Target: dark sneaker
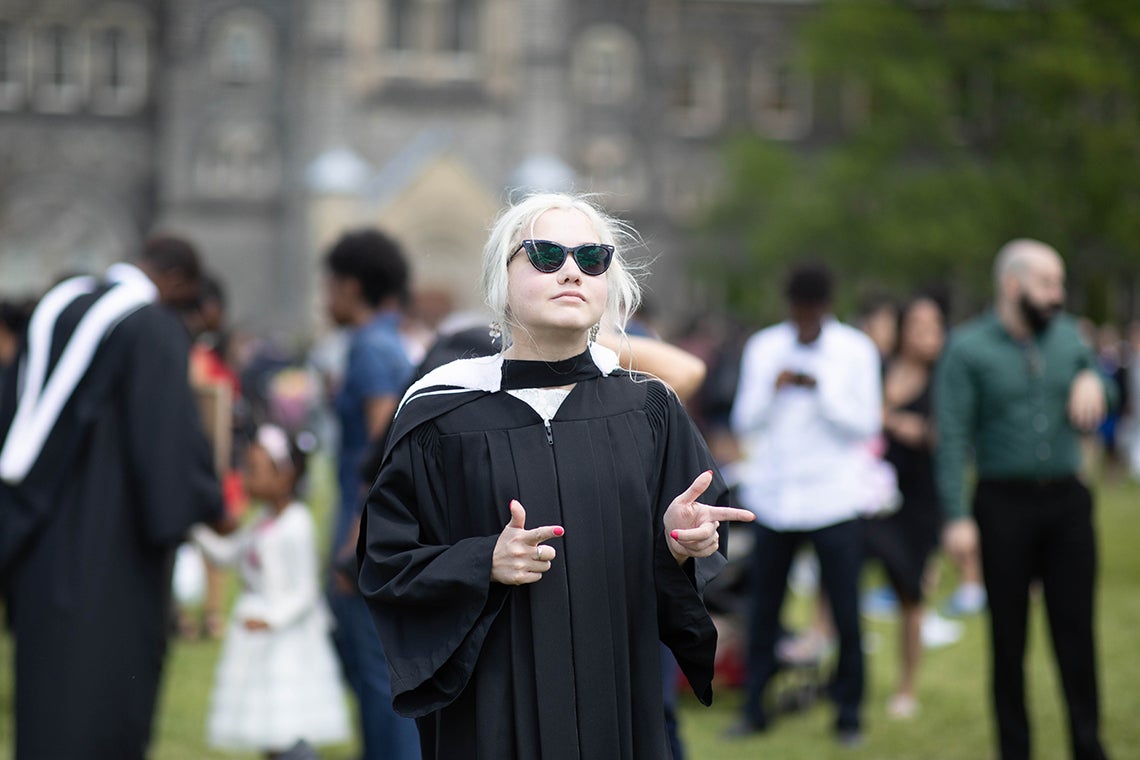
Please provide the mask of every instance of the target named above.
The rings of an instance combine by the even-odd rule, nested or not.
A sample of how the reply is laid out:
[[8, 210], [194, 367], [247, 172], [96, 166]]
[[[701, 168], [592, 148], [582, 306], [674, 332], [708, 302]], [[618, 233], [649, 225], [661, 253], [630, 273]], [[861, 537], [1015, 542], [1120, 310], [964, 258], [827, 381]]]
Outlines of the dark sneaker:
[[759, 722], [747, 717], [742, 717], [732, 724], [723, 732], [722, 737], [729, 740], [744, 738], [765, 732], [768, 726], [766, 721]]
[[862, 731], [857, 728], [845, 728], [837, 730], [836, 737], [837, 744], [844, 749], [856, 749], [862, 746], [864, 742], [864, 737]]

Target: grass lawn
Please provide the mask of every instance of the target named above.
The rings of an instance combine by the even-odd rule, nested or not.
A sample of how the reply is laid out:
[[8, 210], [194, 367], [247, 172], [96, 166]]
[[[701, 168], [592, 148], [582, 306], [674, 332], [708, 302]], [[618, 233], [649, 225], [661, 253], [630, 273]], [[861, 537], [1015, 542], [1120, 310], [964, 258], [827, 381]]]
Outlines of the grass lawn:
[[[868, 621], [865, 629], [876, 646], [868, 657], [867, 736], [863, 748], [840, 752], [830, 740], [831, 711], [823, 705], [780, 720], [764, 736], [729, 742], [719, 736], [733, 720], [740, 694], [721, 688], [712, 709], [705, 709], [689, 697], [683, 701], [680, 719], [689, 758], [730, 760], [761, 757], [779, 760], [837, 757], [860, 759], [978, 760], [993, 756], [986, 681], [985, 617], [968, 618], [962, 641], [946, 648], [926, 652], [920, 680], [921, 713], [913, 722], [892, 722], [885, 714], [885, 702], [891, 693], [896, 666], [896, 624]], [[1104, 736], [1114, 758], [1140, 758], [1140, 653], [1137, 643], [1140, 621], [1140, 485], [1116, 479], [1099, 487], [1097, 520], [1101, 546], [1098, 631]], [[153, 760], [191, 760], [257, 757], [210, 751], [204, 743], [204, 723], [219, 643], [176, 641], [171, 645], [152, 754]], [[1027, 673], [1036, 759], [1067, 758], [1067, 729], [1040, 600], [1033, 604]], [[0, 636], [0, 760], [11, 759], [11, 641]], [[354, 758], [356, 747], [327, 748], [322, 755], [331, 760]], [[792, 620], [806, 616], [806, 601], [793, 600]], [[871, 570], [868, 581], [878, 576]]]

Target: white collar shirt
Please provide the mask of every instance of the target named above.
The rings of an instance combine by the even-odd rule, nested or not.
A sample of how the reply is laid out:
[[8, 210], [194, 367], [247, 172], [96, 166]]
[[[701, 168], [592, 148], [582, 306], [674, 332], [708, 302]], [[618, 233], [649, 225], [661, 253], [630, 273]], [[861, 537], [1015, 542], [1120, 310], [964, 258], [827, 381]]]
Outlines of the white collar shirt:
[[[868, 508], [868, 470], [874, 459], [869, 453], [870, 443], [881, 433], [882, 411], [880, 358], [873, 342], [859, 330], [827, 317], [820, 336], [810, 344], [799, 343], [795, 327], [787, 321], [758, 332], [749, 339], [742, 354], [740, 379], [730, 422], [745, 451], [740, 492], [741, 502], [756, 513], [760, 523], [780, 531], [813, 530], [855, 518]], [[816, 379], [816, 387], [786, 386], [777, 390], [775, 381], [782, 370], [806, 373]]]

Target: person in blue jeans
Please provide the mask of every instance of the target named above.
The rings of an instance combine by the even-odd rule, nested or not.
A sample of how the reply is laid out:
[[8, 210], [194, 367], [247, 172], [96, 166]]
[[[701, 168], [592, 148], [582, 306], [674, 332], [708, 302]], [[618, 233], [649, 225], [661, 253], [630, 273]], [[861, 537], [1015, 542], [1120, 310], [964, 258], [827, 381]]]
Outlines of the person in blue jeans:
[[343, 376], [334, 400], [340, 431], [337, 476], [340, 496], [332, 538], [332, 572], [328, 590], [329, 604], [336, 621], [334, 640], [346, 676], [358, 702], [365, 760], [402, 760], [420, 757], [418, 734], [414, 722], [394, 713], [387, 665], [381, 643], [355, 583], [356, 571], [355, 549], [368, 477], [360, 469], [373, 441], [383, 438], [403, 391], [409, 381], [412, 369], [398, 330], [409, 281], [408, 266], [398, 243], [374, 228], [348, 232], [333, 245], [325, 259], [327, 309], [333, 321], [350, 332]]

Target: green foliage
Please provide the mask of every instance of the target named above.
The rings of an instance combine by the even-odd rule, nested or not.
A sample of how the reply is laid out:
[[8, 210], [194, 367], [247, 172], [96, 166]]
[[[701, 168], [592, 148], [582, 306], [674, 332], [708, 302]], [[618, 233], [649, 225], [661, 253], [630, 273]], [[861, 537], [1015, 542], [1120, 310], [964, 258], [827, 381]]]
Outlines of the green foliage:
[[[831, 261], [855, 293], [873, 287], [903, 291], [936, 283], [955, 287], [959, 310], [976, 308], [989, 297], [989, 266], [999, 245], [1014, 237], [1037, 237], [1057, 247], [1068, 262], [1074, 289], [1120, 287], [1140, 276], [1140, 6], [1123, 0], [1010, 0], [968, 1], [833, 0], [800, 29], [801, 61], [816, 81], [819, 143], [789, 145], [745, 134], [725, 146], [728, 186], [709, 216], [707, 228], [741, 246], [740, 253], [711, 268], [713, 277], [726, 283], [730, 307], [752, 318], [772, 319], [772, 293], [750, 287], [780, 274], [790, 261], [810, 257]], [[847, 105], [829, 110], [824, 100]]]

